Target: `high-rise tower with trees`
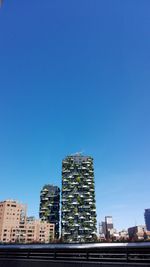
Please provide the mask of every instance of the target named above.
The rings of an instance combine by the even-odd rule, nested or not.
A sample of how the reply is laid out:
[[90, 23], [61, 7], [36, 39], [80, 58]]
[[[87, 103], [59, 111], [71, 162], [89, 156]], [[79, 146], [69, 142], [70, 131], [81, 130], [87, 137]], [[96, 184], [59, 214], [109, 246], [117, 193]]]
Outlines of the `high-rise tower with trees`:
[[93, 158], [88, 156], [84, 156], [80, 154], [76, 154], [72, 156], [68, 156], [63, 160], [62, 165], [62, 203], [61, 220], [61, 224], [62, 240], [65, 242], [93, 242], [96, 237], [96, 213], [95, 194], [94, 175]]

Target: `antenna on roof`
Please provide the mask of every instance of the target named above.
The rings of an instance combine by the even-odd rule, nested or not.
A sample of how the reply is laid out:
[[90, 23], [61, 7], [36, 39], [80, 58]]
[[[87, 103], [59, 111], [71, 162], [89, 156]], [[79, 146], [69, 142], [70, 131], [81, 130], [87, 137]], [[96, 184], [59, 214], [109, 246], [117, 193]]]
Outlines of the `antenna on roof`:
[[84, 152], [85, 151], [82, 151], [74, 153], [71, 155], [78, 156], [79, 156], [83, 154]]

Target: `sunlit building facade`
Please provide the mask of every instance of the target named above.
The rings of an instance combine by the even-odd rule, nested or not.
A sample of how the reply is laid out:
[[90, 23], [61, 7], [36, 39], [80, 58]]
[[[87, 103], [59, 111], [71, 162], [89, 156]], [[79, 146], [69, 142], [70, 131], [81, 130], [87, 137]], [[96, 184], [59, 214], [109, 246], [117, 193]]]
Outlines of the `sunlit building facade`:
[[6, 200], [1, 202], [0, 203], [0, 242], [4, 243], [15, 242], [19, 242], [24, 243], [26, 239], [26, 233], [25, 229], [26, 223], [26, 213], [27, 209], [26, 205], [18, 203], [17, 201], [13, 200]]
[[67, 157], [63, 160], [62, 165], [62, 208], [61, 219], [62, 241], [71, 243], [75, 242], [91, 242], [95, 240], [96, 234], [96, 215], [95, 194], [94, 175], [93, 158], [88, 156], [83, 156], [80, 154], [75, 154], [77, 155]]
[[18, 201], [12, 200], [6, 200], [2, 202], [0, 202], [0, 242], [3, 243], [48, 243], [53, 241], [54, 239], [55, 229], [55, 225], [47, 222], [43, 222], [34, 218], [35, 217], [27, 217], [27, 209], [26, 205], [16, 202]]

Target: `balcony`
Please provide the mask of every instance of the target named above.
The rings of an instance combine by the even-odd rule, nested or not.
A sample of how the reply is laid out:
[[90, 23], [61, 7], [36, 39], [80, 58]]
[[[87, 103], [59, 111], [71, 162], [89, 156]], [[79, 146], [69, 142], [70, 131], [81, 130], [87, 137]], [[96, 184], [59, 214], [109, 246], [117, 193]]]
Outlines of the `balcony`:
[[65, 188], [61, 190], [64, 192], [69, 192], [71, 190], [67, 188]]
[[79, 219], [85, 219], [85, 216], [81, 215]]
[[41, 191], [40, 196], [44, 196], [46, 193], [47, 192], [42, 192]]
[[83, 230], [87, 231], [91, 230], [89, 228], [85, 227], [83, 227]]
[[70, 231], [69, 233], [67, 232], [62, 233], [65, 235], [71, 235]]
[[[65, 169], [63, 169], [62, 172], [63, 173], [68, 173], [68, 168], [67, 170]], [[69, 170], [69, 172], [70, 172], [70, 171]]]

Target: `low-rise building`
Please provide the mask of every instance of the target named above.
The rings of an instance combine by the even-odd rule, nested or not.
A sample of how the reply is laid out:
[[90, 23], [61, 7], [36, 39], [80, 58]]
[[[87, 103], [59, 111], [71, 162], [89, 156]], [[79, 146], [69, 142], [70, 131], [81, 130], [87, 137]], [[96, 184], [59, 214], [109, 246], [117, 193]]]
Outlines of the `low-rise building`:
[[27, 217], [26, 212], [27, 214], [27, 209], [26, 205], [21, 204], [13, 200], [5, 200], [7, 201], [0, 202], [0, 242], [5, 243], [47, 243], [51, 242], [54, 238], [55, 234], [55, 224], [44, 222], [37, 220], [33, 217]]
[[50, 223], [44, 222], [36, 219], [32, 217], [30, 217], [27, 219], [26, 230], [26, 243], [34, 243], [32, 242], [41, 243], [48, 243], [54, 239], [55, 229], [55, 225]]
[[146, 230], [144, 234], [144, 240], [150, 241], [150, 231], [148, 231]]
[[119, 236], [121, 241], [126, 240], [130, 239], [129, 238], [128, 231], [124, 229], [119, 232]]
[[136, 226], [128, 228], [129, 239], [134, 241], [143, 240], [144, 240], [145, 230], [146, 232], [145, 226], [141, 225], [137, 226]]
[[17, 239], [20, 242], [24, 242], [25, 240], [24, 232], [24, 228], [26, 224], [26, 212], [27, 208], [26, 205], [21, 204], [17, 202], [14, 200], [8, 200], [0, 202], [0, 242], [16, 242]]

